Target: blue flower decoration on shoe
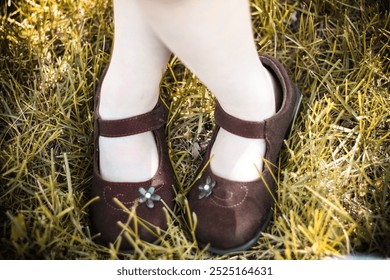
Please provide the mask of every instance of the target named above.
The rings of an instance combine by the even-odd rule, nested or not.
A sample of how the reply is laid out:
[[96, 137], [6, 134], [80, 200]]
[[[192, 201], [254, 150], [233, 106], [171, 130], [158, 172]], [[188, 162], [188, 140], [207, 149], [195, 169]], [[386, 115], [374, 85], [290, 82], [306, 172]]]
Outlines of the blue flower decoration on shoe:
[[198, 197], [200, 199], [206, 198], [210, 196], [213, 190], [213, 189], [216, 185], [216, 181], [212, 180], [210, 176], [208, 176], [205, 183], [202, 184], [198, 186], [198, 188], [200, 191], [200, 193]]
[[160, 201], [161, 199], [161, 197], [157, 194], [153, 193], [155, 192], [155, 188], [151, 186], [146, 190], [142, 187], [141, 186], [138, 190], [141, 195], [142, 196], [138, 199], [141, 204], [146, 202], [147, 207], [149, 208], [153, 208], [154, 206], [154, 202]]

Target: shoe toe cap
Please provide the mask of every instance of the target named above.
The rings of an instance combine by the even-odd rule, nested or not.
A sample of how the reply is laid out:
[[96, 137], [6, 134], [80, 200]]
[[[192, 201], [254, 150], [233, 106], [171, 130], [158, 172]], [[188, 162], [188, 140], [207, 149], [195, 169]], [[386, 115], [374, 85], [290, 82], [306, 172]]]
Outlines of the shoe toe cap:
[[228, 184], [225, 182], [221, 188], [221, 182], [217, 180], [216, 187], [212, 194], [199, 200], [198, 192], [195, 187], [189, 194], [189, 202], [191, 211], [195, 212], [197, 219], [196, 235], [198, 242], [202, 245], [210, 244], [212, 248], [223, 251], [234, 251], [238, 248], [243, 250], [248, 248], [256, 242], [260, 233], [266, 225], [272, 211], [273, 201], [272, 196], [264, 185], [260, 181], [245, 183]]

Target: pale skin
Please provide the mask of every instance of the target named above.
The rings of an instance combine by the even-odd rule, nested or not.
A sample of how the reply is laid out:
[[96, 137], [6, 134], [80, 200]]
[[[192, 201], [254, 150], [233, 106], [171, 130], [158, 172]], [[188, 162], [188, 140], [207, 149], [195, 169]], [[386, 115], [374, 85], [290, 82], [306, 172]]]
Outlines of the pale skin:
[[[101, 100], [99, 111], [103, 119], [119, 119], [138, 115], [152, 110], [158, 99], [160, 78], [172, 52], [210, 89], [226, 112], [240, 119], [252, 121], [261, 121], [272, 116], [275, 112], [274, 96], [276, 88], [273, 79], [259, 60], [253, 37], [248, 0], [114, 0], [114, 19], [115, 25], [114, 46], [110, 66], [102, 85]], [[152, 131], [127, 137], [111, 138], [100, 137], [100, 170], [104, 179], [115, 182], [138, 182], [147, 180], [153, 177], [158, 167], [158, 155]], [[265, 144], [263, 140], [240, 137], [221, 129], [212, 148], [213, 159], [210, 164], [213, 172], [221, 177], [238, 181], [250, 181], [258, 179], [263, 165], [262, 159], [265, 153]]]

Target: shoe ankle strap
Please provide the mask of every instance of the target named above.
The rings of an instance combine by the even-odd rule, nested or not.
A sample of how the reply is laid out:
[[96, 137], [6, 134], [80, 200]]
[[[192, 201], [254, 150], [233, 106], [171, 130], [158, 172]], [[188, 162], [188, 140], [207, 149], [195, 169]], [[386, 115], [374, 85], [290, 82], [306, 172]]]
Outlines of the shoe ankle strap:
[[217, 125], [229, 132], [233, 134], [247, 138], [264, 139], [265, 137], [265, 123], [263, 122], [248, 121], [239, 119], [225, 112], [216, 100], [216, 106], [214, 114], [214, 117]]
[[98, 127], [100, 136], [111, 137], [119, 137], [128, 136], [141, 133], [158, 129], [162, 127], [165, 123], [168, 115], [168, 111], [166, 107], [159, 101], [156, 106], [153, 110], [147, 113], [124, 119], [114, 120], [104, 120], [100, 118], [98, 120]]

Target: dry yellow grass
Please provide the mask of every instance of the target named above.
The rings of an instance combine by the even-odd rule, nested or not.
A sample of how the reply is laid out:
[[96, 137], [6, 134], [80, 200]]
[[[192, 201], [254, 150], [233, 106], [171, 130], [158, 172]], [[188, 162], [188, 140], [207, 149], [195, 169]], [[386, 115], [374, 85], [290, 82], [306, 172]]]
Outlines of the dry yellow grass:
[[303, 93], [303, 106], [280, 157], [277, 204], [273, 220], [255, 247], [239, 254], [215, 256], [199, 249], [191, 237], [197, 219], [187, 224], [185, 216], [192, 217], [184, 198], [212, 132], [214, 99], [212, 95], [174, 56], [161, 83], [161, 94], [171, 110], [167, 130], [171, 159], [179, 182], [176, 208], [167, 214], [171, 222], [167, 232], [161, 232], [160, 243], [156, 245], [146, 244], [127, 230], [126, 240], [134, 243], [136, 249], [133, 255], [118, 253], [116, 245], [106, 248], [95, 244], [89, 227], [88, 212], [91, 201], [89, 194], [92, 171], [93, 96], [100, 73], [108, 62], [113, 32], [111, 1], [30, 0], [26, 1], [2, 1], [0, 5], [0, 146], [0, 259], [200, 259], [211, 258], [234, 259], [317, 259], [348, 254], [362, 254], [383, 257], [390, 257], [390, 127], [389, 60], [390, 18], [388, 1], [317, 0], [313, 1], [251, 0], [253, 24], [259, 52], [274, 55], [282, 61]]

